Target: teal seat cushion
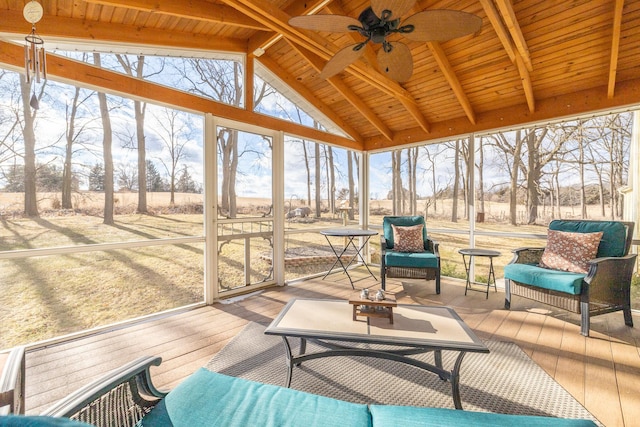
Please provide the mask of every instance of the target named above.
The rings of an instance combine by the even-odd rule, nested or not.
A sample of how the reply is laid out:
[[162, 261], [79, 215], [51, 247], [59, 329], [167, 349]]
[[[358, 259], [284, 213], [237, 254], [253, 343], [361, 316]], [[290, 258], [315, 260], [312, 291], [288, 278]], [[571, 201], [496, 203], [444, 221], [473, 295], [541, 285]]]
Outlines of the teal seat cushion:
[[603, 235], [598, 248], [597, 257], [620, 257], [625, 255], [627, 230], [623, 223], [614, 221], [582, 221], [554, 220], [549, 225], [549, 229], [567, 232], [592, 233], [602, 231]]
[[444, 427], [457, 426], [476, 426], [497, 427], [501, 426], [508, 427], [520, 426], [535, 427], [539, 426], [584, 427], [593, 427], [597, 425], [591, 420], [555, 418], [536, 416], [510, 415], [467, 411], [439, 408], [429, 408], [401, 406], [371, 405], [370, 409], [374, 427], [409, 427], [440, 426]]
[[142, 427], [172, 427], [217, 426], [234, 427], [259, 426], [263, 427], [290, 426], [320, 427], [325, 426], [371, 426], [371, 420], [367, 405], [351, 403], [290, 389], [223, 375], [201, 368], [171, 391], [141, 422]]
[[404, 252], [398, 252], [390, 250], [385, 252], [385, 263], [387, 267], [396, 267], [419, 268], [436, 268], [438, 265], [438, 258], [431, 252], [410, 253]]
[[585, 274], [561, 271], [548, 269], [529, 264], [509, 264], [504, 267], [504, 275], [505, 279], [509, 279], [521, 283], [566, 293], [577, 295], [581, 293], [581, 287]]
[[424, 217], [420, 216], [385, 216], [383, 219], [383, 235], [386, 240], [388, 249], [393, 248], [394, 242], [392, 224], [398, 226], [404, 227], [409, 226], [419, 225], [420, 224], [425, 225], [423, 228], [423, 240], [427, 240], [427, 232]]
[[40, 416], [7, 415], [9, 416], [0, 416], [0, 426], [3, 427], [91, 427], [91, 425], [89, 424], [65, 418], [56, 417]]

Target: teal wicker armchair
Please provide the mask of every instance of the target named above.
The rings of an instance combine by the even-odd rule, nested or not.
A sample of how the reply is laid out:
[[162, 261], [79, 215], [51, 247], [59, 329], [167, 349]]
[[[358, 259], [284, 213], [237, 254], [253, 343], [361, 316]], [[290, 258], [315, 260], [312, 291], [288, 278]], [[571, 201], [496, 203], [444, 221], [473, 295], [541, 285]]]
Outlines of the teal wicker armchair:
[[[436, 293], [440, 295], [440, 287], [441, 265], [437, 242], [428, 237], [424, 216], [385, 216], [383, 220], [383, 233], [381, 237], [381, 282], [382, 290], [386, 289], [386, 277], [397, 278], [423, 278], [427, 280], [435, 279]], [[423, 234], [424, 252], [399, 252], [394, 249], [394, 236], [392, 225], [405, 226], [423, 225]]]
[[623, 311], [626, 326], [633, 326], [630, 298], [630, 286], [636, 258], [636, 254], [629, 254], [634, 228], [634, 222], [579, 220], [553, 220], [549, 226], [549, 230], [579, 233], [604, 232], [595, 259], [589, 261], [588, 273], [584, 274], [544, 268], [539, 265], [543, 255], [545, 248], [521, 248], [514, 250], [514, 259], [504, 268], [505, 286], [505, 308], [510, 309], [513, 295], [516, 295], [567, 310], [581, 315], [581, 334], [589, 337], [590, 317], [616, 311]]

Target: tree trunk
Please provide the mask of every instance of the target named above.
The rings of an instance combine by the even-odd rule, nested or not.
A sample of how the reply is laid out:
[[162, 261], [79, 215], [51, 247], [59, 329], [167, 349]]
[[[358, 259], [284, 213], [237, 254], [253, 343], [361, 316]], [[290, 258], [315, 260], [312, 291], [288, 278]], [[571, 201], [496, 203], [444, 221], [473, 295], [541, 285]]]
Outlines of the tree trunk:
[[311, 206], [311, 188], [312, 184], [311, 181], [311, 177], [309, 157], [307, 149], [307, 143], [303, 140], [302, 145], [304, 154], [304, 158], [305, 166], [307, 177], [307, 206]]
[[134, 105], [136, 126], [137, 150], [138, 156], [138, 204], [137, 213], [148, 213], [147, 203], [146, 166], [146, 147], [144, 127], [146, 104], [140, 101], [134, 101]]
[[348, 175], [348, 205], [349, 209], [348, 212], [348, 216], [349, 220], [354, 220], [355, 200], [354, 190], [355, 186], [354, 184], [353, 163], [353, 154], [351, 150], [347, 150]]
[[518, 181], [518, 177], [520, 166], [523, 141], [521, 130], [517, 130], [516, 135], [516, 140], [513, 155], [513, 164], [511, 172], [510, 183], [509, 206], [510, 204], [510, 219], [511, 225], [517, 225], [517, 199]]
[[34, 130], [35, 112], [32, 115], [30, 104], [30, 97], [31, 87], [33, 83], [27, 85], [24, 75], [20, 74], [20, 83], [22, 102], [24, 121], [23, 135], [25, 147], [25, 151], [24, 160], [25, 164], [24, 169], [24, 212], [27, 217], [39, 217], [37, 202], [37, 179], [36, 158], [35, 151], [36, 139]]
[[230, 147], [231, 159], [229, 177], [229, 213], [231, 218], [237, 218], [237, 196], [235, 183], [236, 183], [238, 165], [239, 161], [238, 150], [238, 143], [239, 133], [234, 130], [231, 137], [231, 149]]
[[[114, 225], [114, 172], [112, 150], [112, 129], [106, 94], [98, 91], [98, 96], [102, 123], [103, 127], [103, 153], [105, 169], [104, 170], [104, 218], [103, 223], [107, 225]], [[100, 53], [94, 53], [94, 63], [100, 68]]]
[[485, 211], [484, 182], [484, 172], [483, 174], [484, 168], [483, 139], [479, 137], [478, 158], [478, 164], [477, 171], [478, 179], [477, 181], [478, 195], [479, 208], [478, 213], [484, 213]]
[[540, 174], [539, 167], [540, 162], [538, 160], [540, 154], [537, 147], [535, 129], [527, 134], [526, 138], [528, 153], [528, 172], [527, 177], [528, 213], [527, 224], [533, 224], [537, 221], [538, 214], [539, 196], [538, 187]]
[[321, 170], [320, 157], [320, 144], [316, 142], [315, 145], [315, 217], [320, 219], [321, 215], [321, 183], [320, 174]]
[[61, 205], [62, 209], [72, 209], [72, 202], [71, 198], [72, 194], [72, 165], [73, 145], [75, 130], [75, 120], [77, 115], [78, 105], [78, 101], [80, 93], [80, 88], [76, 86], [70, 112], [69, 113], [67, 105], [67, 120], [66, 141], [62, 183], [61, 196]]
[[454, 179], [452, 195], [452, 208], [451, 221], [457, 224], [458, 218], [458, 212], [457, 214], [458, 202], [459, 190], [460, 172], [459, 159], [460, 141], [456, 140], [455, 144], [454, 163]]

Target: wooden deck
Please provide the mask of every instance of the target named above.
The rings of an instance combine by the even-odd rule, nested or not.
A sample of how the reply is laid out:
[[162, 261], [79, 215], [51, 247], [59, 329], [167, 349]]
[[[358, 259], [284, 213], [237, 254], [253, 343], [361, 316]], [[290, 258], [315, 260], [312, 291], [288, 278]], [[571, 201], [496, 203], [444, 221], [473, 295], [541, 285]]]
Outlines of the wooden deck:
[[[510, 312], [503, 309], [504, 294], [491, 292], [487, 301], [483, 293], [471, 292], [465, 297], [463, 281], [443, 279], [441, 295], [435, 295], [434, 283], [388, 279], [388, 290], [395, 293], [399, 303], [414, 303], [452, 306], [481, 338], [512, 341], [518, 345], [606, 426], [634, 426], [640, 418], [640, 316], [634, 315], [635, 329], [625, 327], [622, 312], [592, 318], [592, 337], [581, 337], [578, 316], [515, 297]], [[27, 357], [27, 414], [37, 414], [64, 396], [95, 378], [126, 362], [143, 355], [160, 355], [163, 359], [161, 366], [152, 370], [153, 381], [161, 388], [171, 388], [202, 366], [250, 321], [269, 322], [287, 301], [295, 297], [318, 298], [347, 298], [352, 288], [340, 273], [329, 276], [326, 280], [315, 279], [284, 287], [273, 288], [247, 297], [184, 312], [119, 329], [28, 352]], [[376, 286], [376, 281], [357, 271], [357, 287]]]

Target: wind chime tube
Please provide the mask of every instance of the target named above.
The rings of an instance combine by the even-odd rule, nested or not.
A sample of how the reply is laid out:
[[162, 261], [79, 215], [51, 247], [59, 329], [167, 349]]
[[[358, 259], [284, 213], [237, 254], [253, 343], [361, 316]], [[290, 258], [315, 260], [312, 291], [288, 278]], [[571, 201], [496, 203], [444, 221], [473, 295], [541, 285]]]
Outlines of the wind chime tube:
[[29, 66], [30, 68], [29, 50], [29, 46], [25, 44], [24, 49], [25, 63], [25, 67], [26, 83], [29, 84], [31, 80], [30, 77], [30, 73]]
[[41, 60], [40, 60], [42, 75], [43, 79], [46, 80], [47, 78], [47, 72], [46, 67], [47, 69], [46, 58], [46, 53], [44, 48], [43, 46], [40, 50], [41, 56]]
[[36, 83], [40, 84], [40, 77], [39, 56], [39, 49], [36, 43], [32, 43], [32, 56], [33, 60], [32, 63], [34, 75]]

